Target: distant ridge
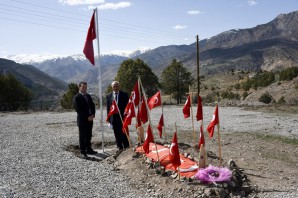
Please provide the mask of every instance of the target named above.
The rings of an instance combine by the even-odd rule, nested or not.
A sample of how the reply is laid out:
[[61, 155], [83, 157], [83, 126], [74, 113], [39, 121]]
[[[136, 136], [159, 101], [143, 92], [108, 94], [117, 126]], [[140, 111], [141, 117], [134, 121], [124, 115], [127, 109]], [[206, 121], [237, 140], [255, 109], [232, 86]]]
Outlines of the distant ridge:
[[33, 92], [34, 98], [35, 99], [40, 99], [44, 97], [45, 96], [47, 96], [47, 98], [54, 98], [58, 96], [66, 90], [67, 90], [67, 85], [68, 84], [63, 81], [50, 76], [44, 73], [33, 66], [29, 65], [22, 65], [10, 60], [0, 58], [0, 73], [3, 74], [12, 74], [21, 82], [28, 88]]

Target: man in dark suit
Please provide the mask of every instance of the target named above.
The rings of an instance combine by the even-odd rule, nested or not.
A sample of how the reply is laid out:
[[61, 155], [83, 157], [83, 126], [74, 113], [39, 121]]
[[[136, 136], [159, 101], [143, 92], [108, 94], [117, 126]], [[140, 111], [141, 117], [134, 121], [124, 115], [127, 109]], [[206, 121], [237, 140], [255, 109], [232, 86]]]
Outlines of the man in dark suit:
[[87, 94], [87, 83], [85, 82], [80, 82], [79, 85], [79, 93], [78, 93], [74, 96], [73, 101], [74, 107], [77, 113], [77, 125], [79, 129], [79, 142], [81, 154], [81, 157], [86, 158], [87, 158], [87, 154], [96, 154], [97, 152], [92, 149], [91, 146], [92, 130], [93, 124], [93, 120], [95, 116], [95, 106], [90, 94]]
[[[108, 115], [111, 105], [112, 107], [113, 100], [115, 100], [118, 106], [121, 115], [123, 120], [124, 111], [127, 104], [129, 100], [128, 94], [126, 92], [120, 91], [120, 85], [118, 81], [113, 81], [111, 84], [113, 92], [107, 95], [107, 113]], [[126, 135], [122, 130], [122, 126], [123, 126], [119, 113], [118, 113], [109, 117], [108, 121], [110, 125], [113, 129], [118, 149], [122, 150], [129, 147], [129, 143]]]

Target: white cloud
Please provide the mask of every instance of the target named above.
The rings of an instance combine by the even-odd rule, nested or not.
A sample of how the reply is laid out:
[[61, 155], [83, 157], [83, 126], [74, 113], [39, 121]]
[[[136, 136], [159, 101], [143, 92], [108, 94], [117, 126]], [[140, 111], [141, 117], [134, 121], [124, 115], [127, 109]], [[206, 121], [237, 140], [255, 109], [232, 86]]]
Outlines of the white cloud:
[[188, 27], [185, 25], [177, 25], [173, 27], [174, 29], [178, 30], [182, 29], [186, 29]]
[[131, 2], [121, 2], [117, 3], [107, 3], [97, 6], [99, 10], [108, 10], [108, 9], [112, 10], [116, 10], [122, 8], [130, 7], [131, 6]]
[[257, 1], [253, 0], [249, 0], [248, 3], [250, 6], [257, 5], [259, 3]]
[[204, 14], [204, 12], [203, 11], [195, 10], [194, 10], [187, 11], [187, 14], [192, 15]]
[[105, 3], [105, 0], [59, 0], [59, 3], [62, 3], [64, 6], [65, 4], [73, 6], [78, 5], [93, 4], [100, 4]]

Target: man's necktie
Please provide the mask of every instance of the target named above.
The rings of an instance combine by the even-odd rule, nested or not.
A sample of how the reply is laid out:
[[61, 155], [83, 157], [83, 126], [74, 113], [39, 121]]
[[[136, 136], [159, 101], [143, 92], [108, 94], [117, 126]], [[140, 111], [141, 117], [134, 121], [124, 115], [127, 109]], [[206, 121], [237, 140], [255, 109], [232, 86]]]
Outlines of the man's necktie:
[[118, 102], [118, 93], [115, 93], [115, 98], [117, 104]]

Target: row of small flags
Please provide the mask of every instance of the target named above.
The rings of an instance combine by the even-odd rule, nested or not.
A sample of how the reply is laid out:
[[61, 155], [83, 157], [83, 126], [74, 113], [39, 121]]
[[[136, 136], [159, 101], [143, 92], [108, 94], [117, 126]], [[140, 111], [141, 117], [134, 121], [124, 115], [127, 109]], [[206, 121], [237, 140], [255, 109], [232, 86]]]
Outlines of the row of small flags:
[[[130, 96], [129, 101], [126, 107], [124, 112], [123, 127], [123, 132], [128, 136], [128, 126], [132, 124], [132, 119], [136, 117], [136, 128], [141, 127], [149, 121], [145, 136], [145, 139], [142, 147], [145, 153], [149, 153], [149, 146], [150, 142], [155, 143], [154, 136], [152, 130], [150, 118], [150, 112], [153, 108], [157, 107], [162, 106], [161, 95], [159, 91], [148, 100], [146, 99], [146, 95], [141, 83], [140, 79], [138, 79]], [[173, 164], [179, 166], [180, 161], [178, 144], [177, 139], [177, 132], [175, 132], [170, 149], [170, 158]], [[210, 137], [213, 137], [214, 130], [215, 126], [219, 123], [218, 112], [218, 107], [217, 105], [212, 120], [207, 128]], [[191, 100], [189, 95], [183, 107], [182, 111], [185, 118], [189, 118], [191, 114]], [[203, 120], [202, 101], [201, 97], [199, 95], [198, 98], [197, 113], [196, 115], [197, 121]], [[112, 105], [109, 110], [107, 117], [107, 119], [114, 114], [120, 113], [116, 101], [113, 101]], [[163, 134], [164, 120], [163, 111], [158, 123], [157, 127], [160, 139]], [[200, 129], [200, 137], [198, 146], [200, 149], [201, 145], [205, 145], [202, 123]], [[138, 107], [137, 109], [134, 107]], [[179, 160], [176, 159], [179, 158]]]

